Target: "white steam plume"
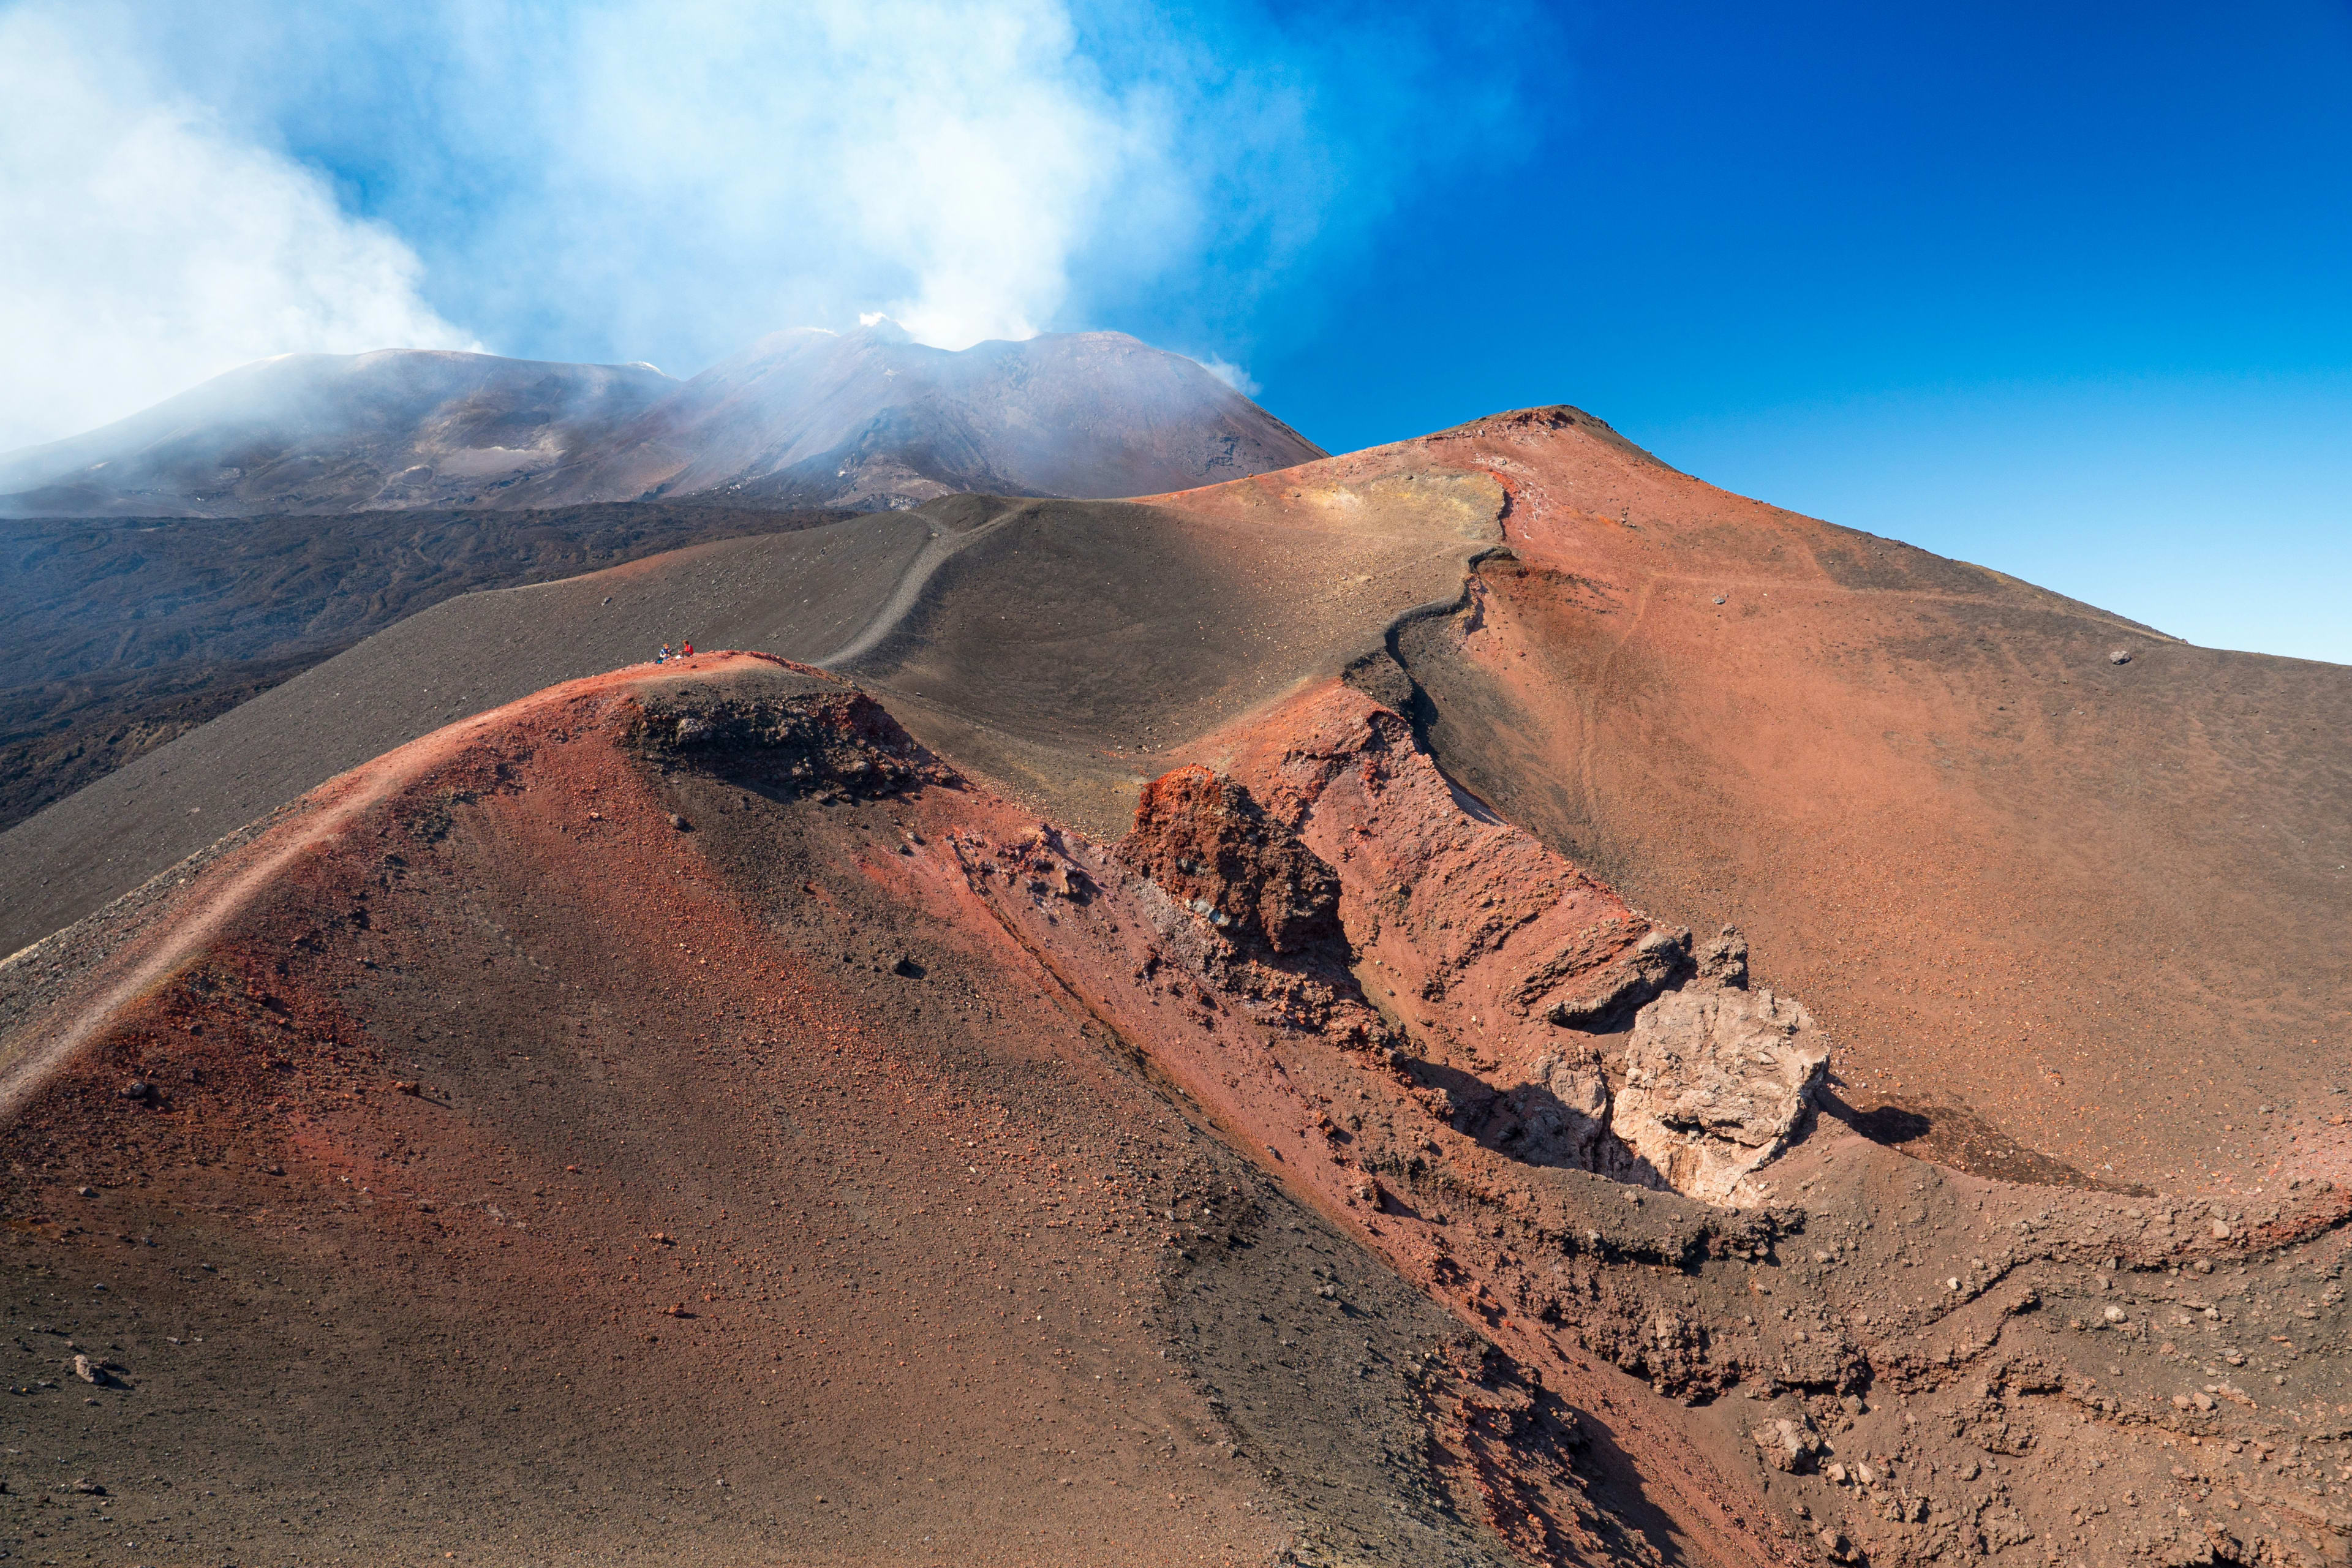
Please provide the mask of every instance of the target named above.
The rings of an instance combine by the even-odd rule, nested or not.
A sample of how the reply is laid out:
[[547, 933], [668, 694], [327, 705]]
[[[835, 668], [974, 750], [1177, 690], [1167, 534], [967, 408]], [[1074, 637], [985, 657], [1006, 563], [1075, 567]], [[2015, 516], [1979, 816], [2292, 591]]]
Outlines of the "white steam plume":
[[1241, 366], [1216, 354], [1194, 356], [1198, 363], [1211, 374], [1245, 396], [1254, 396], [1260, 390], [1258, 383]]
[[140, 63], [78, 35], [66, 10], [30, 5], [0, 13], [0, 450], [73, 433], [119, 417], [244, 362], [291, 351], [354, 352], [388, 345], [472, 346], [417, 297], [418, 258], [391, 232], [348, 217], [315, 173], [224, 130], [204, 109], [158, 89]]
[[[471, 145], [516, 150], [497, 166], [498, 215], [466, 238], [464, 265], [495, 318], [554, 280], [560, 294], [611, 314], [594, 325], [614, 342], [650, 342], [681, 359], [709, 359], [780, 325], [845, 323], [858, 311], [887, 313], [919, 341], [954, 349], [988, 338], [1024, 338], [1053, 323], [1071, 297], [1071, 260], [1109, 226], [1135, 226], [1160, 254], [1189, 194], [1190, 178], [1168, 161], [1171, 136], [1157, 91], [1114, 89], [1084, 54], [1067, 8], [1055, 0], [821, 0], [782, 7], [743, 0], [613, 0], [585, 7], [508, 1], [461, 26], [457, 82], [521, 81], [521, 95], [461, 90], [447, 106]], [[645, 279], [678, 279], [683, 289], [632, 288]]]
[[299, 349], [446, 345], [477, 333], [499, 353], [541, 359], [652, 362], [688, 374], [772, 330], [884, 313], [936, 346], [1112, 323], [1192, 345], [1236, 386], [1262, 291], [1307, 248], [1360, 237], [1435, 164], [1528, 134], [1516, 62], [1540, 58], [1537, 0], [1500, 0], [1467, 17], [1390, 0], [258, 0], [200, 8], [168, 0], [1, 0], [0, 328], [13, 354], [0, 445], [115, 416], [240, 360]]

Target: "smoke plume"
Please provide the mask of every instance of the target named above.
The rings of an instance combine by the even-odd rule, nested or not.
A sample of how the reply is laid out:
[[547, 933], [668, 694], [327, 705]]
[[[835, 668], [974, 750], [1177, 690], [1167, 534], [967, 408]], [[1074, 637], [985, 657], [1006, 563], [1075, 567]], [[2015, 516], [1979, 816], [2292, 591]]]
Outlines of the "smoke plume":
[[473, 342], [419, 298], [419, 258], [383, 226], [351, 217], [318, 174], [226, 130], [208, 111], [149, 79], [140, 61], [76, 37], [57, 13], [23, 7], [0, 15], [0, 340], [8, 374], [0, 377], [0, 450], [110, 421], [241, 363], [294, 350], [356, 351], [386, 345], [467, 347]]
[[0, 447], [112, 418], [245, 360], [282, 352], [471, 343], [522, 357], [649, 362], [687, 375], [770, 330], [884, 313], [941, 347], [1104, 324], [1186, 346], [1241, 387], [1265, 286], [1307, 252], [1361, 242], [1400, 188], [1517, 129], [1516, 38], [1540, 23], [1516, 0], [1466, 20], [1395, 9], [1230, 0], [1187, 9], [1118, 0], [412, 0], [191, 8], [152, 0], [0, 0], [0, 203], [15, 220], [0, 240], [0, 321], [16, 372], [0, 394]]

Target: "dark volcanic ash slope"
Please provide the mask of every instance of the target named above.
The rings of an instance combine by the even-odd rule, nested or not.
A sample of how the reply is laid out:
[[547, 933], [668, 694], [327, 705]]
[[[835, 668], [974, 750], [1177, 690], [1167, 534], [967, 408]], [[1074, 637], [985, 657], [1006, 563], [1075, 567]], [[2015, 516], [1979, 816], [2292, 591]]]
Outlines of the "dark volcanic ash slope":
[[346, 770], [457, 719], [498, 706], [556, 682], [643, 661], [665, 640], [746, 645], [815, 658], [845, 644], [872, 617], [932, 536], [920, 516], [877, 514], [793, 531], [719, 541], [574, 578], [447, 599], [407, 618], [155, 750], [0, 835], [0, 947], [11, 951], [88, 912], [236, 827]]
[[245, 365], [123, 421], [62, 441], [0, 455], [0, 515], [223, 516], [475, 504], [597, 442], [679, 384], [648, 365], [574, 365], [451, 352], [403, 350], [352, 355], [293, 354]]
[[13, 564], [0, 581], [0, 830], [374, 632], [458, 593], [551, 580], [706, 541], [781, 531], [840, 519], [841, 513], [625, 502], [532, 511], [430, 511], [335, 517], [51, 519], [0, 522]]

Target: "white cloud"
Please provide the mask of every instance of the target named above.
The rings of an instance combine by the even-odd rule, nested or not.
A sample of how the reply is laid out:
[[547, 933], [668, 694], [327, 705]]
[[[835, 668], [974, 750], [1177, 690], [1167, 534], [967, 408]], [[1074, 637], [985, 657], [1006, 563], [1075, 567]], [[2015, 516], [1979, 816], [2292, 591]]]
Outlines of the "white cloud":
[[1508, 68], [1459, 69], [1493, 53], [1484, 33], [1391, 7], [1274, 6], [1245, 0], [1171, 10], [1138, 0], [355, 0], [331, 8], [259, 0], [198, 28], [166, 0], [119, 0], [199, 94], [281, 128], [305, 156], [350, 174], [427, 260], [434, 302], [512, 353], [701, 366], [771, 330], [887, 313], [920, 340], [954, 348], [987, 337], [1118, 324], [1239, 354], [1263, 284], [1320, 239], [1356, 237], [1427, 169], [1509, 114]]
[[[701, 353], [722, 353], [759, 330], [881, 311], [925, 342], [955, 349], [986, 338], [1026, 338], [1053, 321], [1071, 297], [1071, 258], [1120, 210], [1151, 205], [1186, 177], [1166, 163], [1155, 96], [1113, 90], [1081, 51], [1067, 9], [1055, 0], [816, 0], [786, 7], [740, 0], [611, 0], [587, 6], [510, 3], [500, 8], [470, 7], [457, 83], [520, 82], [519, 95], [461, 89], [449, 102], [473, 145], [512, 148], [524, 156], [500, 168], [499, 212], [467, 245], [467, 272], [519, 289], [551, 272], [570, 299], [613, 313], [612, 332], [665, 342], [698, 335]], [[630, 289], [632, 279], [693, 279], [684, 289]]]
[[[192, 7], [173, 0], [0, 0], [0, 342], [15, 361], [0, 394], [0, 447], [114, 417], [242, 361], [289, 351], [488, 342], [497, 352], [562, 360], [655, 361], [689, 374], [770, 331], [883, 314], [939, 346], [1101, 325], [1202, 346], [1238, 386], [1265, 288], [1311, 250], [1361, 239], [1402, 189], [1514, 118], [1510, 38], [1532, 25], [1526, 0], [1502, 0], [1475, 24], [1393, 2], [1219, 0], [1172, 9], [1140, 0], [293, 0]], [[1293, 308], [1281, 330], [1314, 330]]]
[[473, 345], [418, 298], [418, 258], [394, 234], [346, 216], [321, 178], [285, 157], [229, 132], [201, 107], [158, 89], [139, 60], [92, 42], [62, 7], [26, 6], [0, 13], [0, 337], [9, 372], [0, 378], [0, 450], [69, 434], [117, 418], [239, 363], [286, 352]]

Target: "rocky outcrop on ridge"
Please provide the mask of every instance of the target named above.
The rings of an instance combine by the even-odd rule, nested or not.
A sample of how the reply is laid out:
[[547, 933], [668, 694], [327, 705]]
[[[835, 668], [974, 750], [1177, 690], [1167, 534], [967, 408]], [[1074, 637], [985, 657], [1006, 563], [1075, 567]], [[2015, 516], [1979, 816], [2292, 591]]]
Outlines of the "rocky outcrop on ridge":
[[[1419, 1016], [1361, 1017], [1351, 1026], [1425, 1083], [1431, 1105], [1482, 1142], [1529, 1163], [1575, 1167], [1722, 1204], [1761, 1201], [1748, 1177], [1780, 1152], [1809, 1111], [1830, 1055], [1825, 1036], [1795, 1000], [1747, 990], [1746, 943], [1729, 929], [1695, 963], [1688, 932], [1649, 925], [1600, 884], [1507, 825], [1474, 819], [1388, 710], [1365, 705], [1353, 737], [1316, 752], [1292, 751], [1268, 791], [1281, 816], [1270, 815], [1240, 782], [1194, 763], [1147, 784], [1117, 858], [1217, 931], [1292, 958], [1339, 938], [1339, 957], [1279, 966], [1326, 981], [1351, 1007], [1365, 1008], [1361, 973], [1339, 967], [1349, 954], [1370, 954], [1377, 973], [1419, 974]], [[1630, 1009], [1630, 1034], [1600, 1037], [1579, 1026]], [[1463, 1037], [1498, 1034], [1507, 1019], [1517, 1039], [1492, 1051]], [[1329, 846], [1351, 876], [1338, 875], [1299, 833]], [[1351, 691], [1330, 700], [1343, 707], [1363, 701]]]
[[1149, 784], [1140, 794], [1134, 829], [1118, 847], [1118, 858], [1217, 926], [1240, 940], [1262, 942], [1276, 954], [1291, 954], [1339, 936], [1338, 877], [1286, 828], [1270, 821], [1243, 786], [1197, 763], [1171, 773]]

